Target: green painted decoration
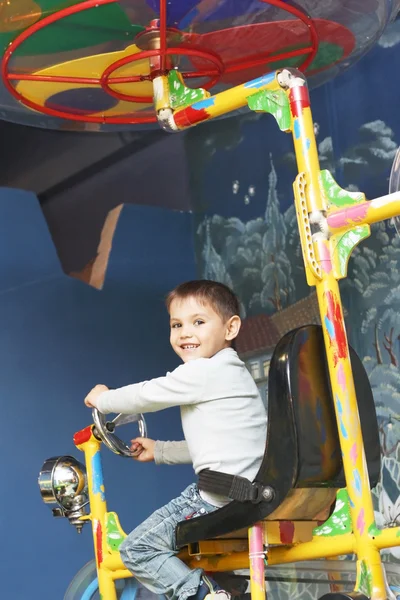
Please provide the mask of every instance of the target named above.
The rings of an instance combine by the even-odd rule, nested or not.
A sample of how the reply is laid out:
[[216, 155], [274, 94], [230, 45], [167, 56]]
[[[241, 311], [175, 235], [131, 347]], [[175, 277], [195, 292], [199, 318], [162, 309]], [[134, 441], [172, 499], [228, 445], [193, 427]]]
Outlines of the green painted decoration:
[[268, 90], [262, 90], [246, 98], [250, 110], [257, 112], [266, 112], [272, 114], [275, 118], [281, 131], [286, 131], [290, 130], [291, 122], [291, 116], [289, 102], [286, 93], [282, 90], [276, 90], [272, 91]]
[[[368, 534], [372, 537], [377, 537], [381, 535], [382, 531], [382, 530], [377, 527], [375, 523], [373, 523], [368, 529]], [[397, 535], [397, 537], [400, 533], [400, 529]]]
[[360, 226], [356, 226], [351, 230], [342, 234], [332, 237], [337, 238], [337, 243], [333, 250], [333, 260], [335, 267], [335, 274], [337, 278], [343, 278], [347, 276], [347, 267], [349, 258], [355, 246], [370, 235], [370, 229], [369, 225], [364, 225]]
[[187, 87], [184, 82], [182, 75], [177, 70], [171, 70], [168, 75], [169, 96], [170, 98], [171, 106], [174, 110], [188, 106], [209, 97], [210, 95], [207, 91], [201, 88], [195, 89]]
[[363, 594], [368, 598], [371, 598], [372, 588], [372, 576], [369, 568], [364, 560], [357, 562], [357, 575], [356, 590]]
[[[347, 271], [348, 261], [353, 250], [359, 243], [370, 235], [370, 225], [365, 225], [357, 226], [356, 224], [351, 230], [332, 235], [330, 240], [332, 261], [336, 278], [340, 279], [347, 276]], [[346, 208], [360, 203], [365, 201], [365, 195], [361, 192], [352, 192], [342, 189], [336, 182], [331, 173], [327, 170], [321, 170], [319, 177], [319, 184], [326, 203], [327, 208]]]
[[341, 188], [334, 179], [329, 170], [322, 170], [320, 173], [320, 182], [328, 207], [334, 206], [340, 208], [353, 205], [362, 202], [366, 200], [365, 195], [361, 192], [350, 192]]
[[347, 534], [352, 532], [352, 528], [350, 514], [350, 508], [348, 494], [346, 489], [340, 489], [337, 494], [335, 508], [332, 514], [324, 524], [315, 528], [312, 535], [317, 536], [328, 537]]
[[106, 516], [106, 541], [108, 546], [111, 551], [118, 551], [120, 546], [124, 540], [126, 536], [122, 530], [115, 512], [109, 512]]

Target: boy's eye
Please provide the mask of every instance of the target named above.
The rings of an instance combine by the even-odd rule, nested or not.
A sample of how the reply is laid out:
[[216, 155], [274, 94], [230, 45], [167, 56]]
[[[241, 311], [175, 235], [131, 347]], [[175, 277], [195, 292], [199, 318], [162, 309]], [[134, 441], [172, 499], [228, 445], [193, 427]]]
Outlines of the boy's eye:
[[204, 324], [204, 321], [200, 319], [198, 319], [195, 321], [195, 325], [199, 325]]
[[181, 327], [181, 324], [179, 323], [175, 323], [171, 325], [171, 328], [177, 328]]

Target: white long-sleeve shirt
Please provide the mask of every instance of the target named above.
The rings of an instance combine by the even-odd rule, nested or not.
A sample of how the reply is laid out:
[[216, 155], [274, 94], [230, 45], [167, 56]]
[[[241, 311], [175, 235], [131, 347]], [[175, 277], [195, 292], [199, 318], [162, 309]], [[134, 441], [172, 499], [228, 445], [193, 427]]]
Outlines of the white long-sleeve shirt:
[[179, 464], [192, 464], [192, 461], [186, 440], [180, 441], [163, 441], [157, 440], [155, 444], [154, 455], [154, 460], [156, 464], [166, 464], [170, 465]]
[[[260, 466], [265, 447], [267, 422], [266, 411], [255, 383], [244, 364], [232, 348], [225, 348], [210, 358], [200, 358], [184, 363], [166, 376], [104, 392], [97, 398], [97, 408], [103, 413], [111, 412], [128, 414], [154, 412], [174, 406], [180, 406], [183, 429], [188, 451], [196, 474], [207, 468], [217, 471], [245, 477], [252, 481]], [[223, 498], [202, 492], [203, 499], [218, 506], [224, 503]], [[184, 447], [178, 448], [174, 446], [183, 457], [185, 452]], [[160, 447], [158, 462], [179, 462], [175, 460], [160, 460]]]

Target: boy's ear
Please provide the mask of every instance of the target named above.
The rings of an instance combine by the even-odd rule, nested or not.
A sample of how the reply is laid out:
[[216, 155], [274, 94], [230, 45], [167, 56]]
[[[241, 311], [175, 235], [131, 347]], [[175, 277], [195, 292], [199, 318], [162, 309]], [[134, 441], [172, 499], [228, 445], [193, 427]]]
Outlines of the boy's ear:
[[239, 332], [241, 325], [241, 320], [239, 316], [237, 315], [233, 315], [228, 321], [226, 325], [226, 333], [225, 340], [230, 341], [236, 338]]

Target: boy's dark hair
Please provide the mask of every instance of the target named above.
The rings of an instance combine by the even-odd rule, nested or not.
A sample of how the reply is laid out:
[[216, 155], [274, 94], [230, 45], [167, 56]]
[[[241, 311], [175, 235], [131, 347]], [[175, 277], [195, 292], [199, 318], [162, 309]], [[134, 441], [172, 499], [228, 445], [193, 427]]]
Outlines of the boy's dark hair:
[[180, 284], [167, 295], [166, 300], [166, 306], [169, 313], [172, 300], [179, 299], [185, 299], [189, 297], [193, 297], [201, 303], [209, 303], [218, 315], [225, 321], [235, 315], [240, 315], [240, 308], [238, 299], [232, 290], [227, 286], [219, 282], [207, 280], [194, 280]]

